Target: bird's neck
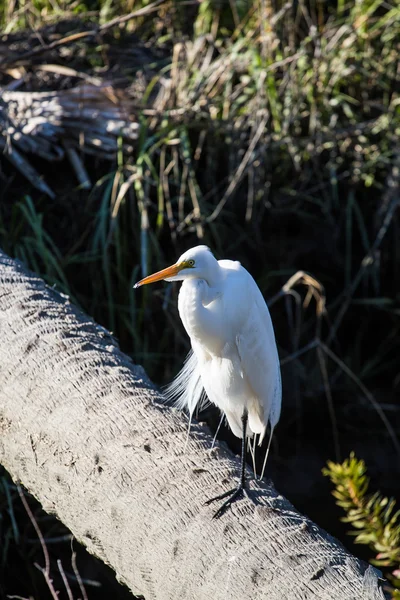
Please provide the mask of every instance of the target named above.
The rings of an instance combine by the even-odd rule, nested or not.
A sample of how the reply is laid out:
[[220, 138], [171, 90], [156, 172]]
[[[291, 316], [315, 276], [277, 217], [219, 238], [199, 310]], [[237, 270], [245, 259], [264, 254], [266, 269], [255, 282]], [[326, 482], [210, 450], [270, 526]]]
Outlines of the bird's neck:
[[215, 280], [216, 285], [210, 285], [207, 280], [200, 278], [191, 278], [184, 281], [181, 286], [180, 295], [185, 303], [190, 304], [193, 308], [197, 308], [201, 306], [205, 307], [221, 296], [220, 287], [217, 283], [218, 280]]
[[205, 277], [202, 277], [206, 282], [210, 288], [217, 288], [221, 282], [222, 276], [222, 271], [219, 265], [217, 260], [213, 259], [212, 263], [208, 265], [207, 274]]
[[184, 280], [179, 294], [178, 305], [179, 313], [184, 326], [191, 340], [196, 340], [206, 350], [211, 353], [217, 353], [221, 348], [221, 335], [219, 330], [221, 326], [221, 318], [215, 313], [213, 301], [218, 301], [221, 294], [218, 288], [210, 287], [204, 279], [193, 279]]

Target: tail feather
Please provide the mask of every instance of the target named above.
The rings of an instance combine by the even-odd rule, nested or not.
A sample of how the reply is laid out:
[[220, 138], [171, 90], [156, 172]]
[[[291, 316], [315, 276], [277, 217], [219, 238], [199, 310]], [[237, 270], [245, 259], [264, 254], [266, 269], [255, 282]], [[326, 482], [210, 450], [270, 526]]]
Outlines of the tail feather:
[[196, 356], [191, 349], [187, 356], [183, 367], [171, 383], [164, 388], [164, 394], [168, 400], [172, 400], [178, 408], [182, 409], [187, 408], [191, 417], [196, 408], [202, 408], [208, 401], [201, 379], [200, 370]]

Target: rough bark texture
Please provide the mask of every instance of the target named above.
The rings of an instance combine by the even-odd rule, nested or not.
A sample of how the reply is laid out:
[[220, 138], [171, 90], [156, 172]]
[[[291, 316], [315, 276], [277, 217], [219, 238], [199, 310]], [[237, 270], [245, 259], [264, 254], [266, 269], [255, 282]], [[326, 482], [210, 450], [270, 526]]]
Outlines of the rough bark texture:
[[220, 520], [211, 520], [215, 507], [203, 505], [205, 499], [229, 488], [238, 468], [238, 460], [222, 446], [210, 451], [211, 437], [208, 430], [196, 423], [193, 427], [187, 450], [183, 453], [187, 423], [179, 413], [164, 406], [142, 369], [120, 351], [109, 334], [71, 305], [67, 299], [45, 285], [43, 281], [0, 252], [0, 460], [15, 480], [19, 480], [42, 504], [46, 511], [56, 514], [89, 550], [115, 569], [118, 576], [134, 593], [143, 594], [147, 600], [242, 600], [247, 599], [292, 600], [315, 599], [337, 600], [384, 599], [375, 570], [350, 555], [337, 541], [295, 510], [270, 484], [256, 487], [257, 505], [246, 499], [238, 502]]

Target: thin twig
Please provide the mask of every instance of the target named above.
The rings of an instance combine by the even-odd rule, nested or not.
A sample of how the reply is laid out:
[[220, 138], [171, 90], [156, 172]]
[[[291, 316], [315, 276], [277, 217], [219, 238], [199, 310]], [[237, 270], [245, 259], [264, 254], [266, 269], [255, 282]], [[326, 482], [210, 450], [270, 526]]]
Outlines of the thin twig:
[[73, 595], [66, 576], [60, 559], [58, 559], [57, 562], [58, 568], [62, 578], [68, 597], [69, 600], [73, 600]]
[[47, 570], [36, 563], [34, 563], [34, 566], [42, 573], [47, 584], [49, 590], [54, 600], [59, 600], [58, 596], [58, 592], [55, 589], [53, 584], [53, 580], [51, 579], [50, 574], [46, 571]]
[[45, 543], [44, 538], [38, 524], [30, 508], [20, 484], [17, 484], [17, 489], [23, 505], [35, 530], [40, 542], [42, 549], [44, 557], [45, 563], [44, 571], [49, 577], [50, 569], [50, 561], [48, 551]]
[[281, 367], [298, 358], [310, 350], [317, 347], [319, 343], [318, 339], [314, 339], [308, 344], [302, 348], [286, 357], [280, 360], [280, 365]]
[[83, 600], [88, 600], [87, 594], [81, 577], [77, 567], [76, 560], [76, 552], [75, 552], [72, 547], [72, 555], [71, 560], [72, 568], [82, 594], [82, 596]]

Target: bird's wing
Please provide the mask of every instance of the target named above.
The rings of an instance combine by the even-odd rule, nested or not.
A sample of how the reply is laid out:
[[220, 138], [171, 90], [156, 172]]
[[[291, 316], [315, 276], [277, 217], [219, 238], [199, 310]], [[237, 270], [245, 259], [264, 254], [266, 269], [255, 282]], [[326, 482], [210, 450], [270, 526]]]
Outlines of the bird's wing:
[[243, 373], [246, 377], [260, 405], [257, 409], [265, 427], [270, 420], [271, 429], [275, 427], [280, 417], [282, 393], [281, 388], [281, 380], [279, 360], [271, 318], [268, 309], [260, 291], [250, 274], [245, 284], [245, 300], [242, 300], [240, 309], [245, 315], [236, 339], [237, 348], [241, 362]]

